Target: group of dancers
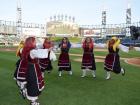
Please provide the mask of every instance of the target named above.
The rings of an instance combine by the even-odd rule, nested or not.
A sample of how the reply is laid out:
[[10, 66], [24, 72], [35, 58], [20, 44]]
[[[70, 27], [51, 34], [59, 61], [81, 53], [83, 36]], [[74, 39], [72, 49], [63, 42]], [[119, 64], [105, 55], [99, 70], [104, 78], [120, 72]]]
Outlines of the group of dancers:
[[[54, 45], [50, 38], [46, 38], [43, 43], [42, 46], [37, 46], [36, 40], [35, 37], [28, 37], [24, 42], [22, 41], [19, 45], [16, 55], [20, 57], [16, 64], [16, 69], [14, 75], [14, 80], [15, 78], [17, 84], [20, 89], [20, 92], [23, 97], [23, 98], [27, 98], [30, 102], [30, 105], [39, 105], [38, 98], [41, 92], [44, 88], [44, 73], [46, 70], [49, 74], [53, 68], [52, 64], [51, 62], [56, 60], [56, 56], [53, 50]], [[124, 46], [120, 44], [120, 40], [118, 38], [114, 37], [113, 37], [108, 41], [106, 45], [105, 44], [101, 45], [95, 44], [94, 43], [91, 37], [86, 37], [82, 42], [83, 55], [81, 67], [82, 71], [82, 76], [80, 77], [85, 77], [87, 71], [91, 71], [93, 78], [97, 77], [96, 76], [96, 66], [94, 54], [94, 48], [95, 46], [102, 47], [107, 47], [109, 52], [105, 59], [104, 68], [106, 71], [106, 78], [107, 80], [111, 78], [110, 73], [111, 72], [118, 73], [116, 74], [122, 73], [123, 76], [125, 73], [125, 69], [122, 68], [120, 64], [120, 58], [118, 52], [119, 52], [119, 48], [124, 50], [125, 49], [126, 53], [128, 51], [127, 47]], [[58, 60], [58, 72], [59, 70], [58, 76], [62, 77], [62, 72], [63, 70], [68, 71], [70, 75], [72, 75], [72, 71], [70, 58], [69, 55], [69, 51], [71, 47], [71, 43], [67, 37], [63, 37], [61, 43], [60, 41], [59, 47], [61, 51]]]

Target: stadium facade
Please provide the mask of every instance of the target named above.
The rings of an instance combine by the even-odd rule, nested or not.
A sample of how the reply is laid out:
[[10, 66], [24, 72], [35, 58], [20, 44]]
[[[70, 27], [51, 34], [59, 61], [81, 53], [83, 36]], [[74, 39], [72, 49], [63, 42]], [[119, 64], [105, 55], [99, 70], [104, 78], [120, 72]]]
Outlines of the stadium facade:
[[[24, 36], [28, 36], [33, 35], [37, 37], [55, 36], [65, 36], [69, 37], [74, 36], [82, 37], [87, 36], [91, 36], [97, 38], [104, 38], [113, 36], [122, 37], [128, 37], [127, 29], [129, 28], [130, 30], [130, 26], [140, 27], [140, 22], [137, 22], [129, 24], [129, 25], [125, 23], [123, 24], [106, 24], [105, 28], [105, 32], [102, 31], [104, 28], [102, 24], [100, 25], [78, 25], [75, 21], [66, 21], [65, 19], [63, 20], [52, 20], [48, 22], [46, 23], [48, 24], [41, 24], [27, 23], [23, 23], [22, 21], [22, 35]], [[17, 37], [16, 22], [10, 21], [8, 21], [0, 20], [0, 43], [18, 43], [19, 41]]]
[[52, 36], [68, 36], [66, 37], [73, 36], [79, 36], [79, 28], [78, 24], [75, 23], [75, 17], [70, 16], [66, 15], [62, 15], [64, 14], [60, 15], [55, 16], [57, 15], [55, 15], [50, 17], [50, 19], [47, 23], [47, 28], [46, 26], [47, 30], [47, 35]]
[[[83, 36], [88, 36], [99, 37], [112, 36], [126, 36], [126, 28], [130, 27], [131, 26], [140, 27], [140, 22], [131, 23], [129, 26], [125, 23], [121, 24], [107, 24], [106, 27], [106, 31], [104, 35], [102, 35], [102, 29], [103, 29], [102, 25], [79, 25], [75, 23], [71, 22], [61, 21], [50, 21], [46, 23], [48, 24], [44, 24], [26, 23], [22, 23], [22, 34], [25, 35], [34, 35], [38, 37], [43, 37], [50, 34], [56, 35], [59, 34], [68, 34], [72, 36], [75, 34], [82, 37]], [[15, 35], [16, 37], [16, 22], [10, 21], [8, 21], [0, 20], [0, 35]]]

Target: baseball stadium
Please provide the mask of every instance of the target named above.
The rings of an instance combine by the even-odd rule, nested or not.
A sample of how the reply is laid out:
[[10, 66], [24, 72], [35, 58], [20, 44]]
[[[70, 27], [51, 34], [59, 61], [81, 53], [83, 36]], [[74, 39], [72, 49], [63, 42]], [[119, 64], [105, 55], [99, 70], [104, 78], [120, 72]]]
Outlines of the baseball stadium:
[[[126, 8], [124, 13], [126, 17], [124, 23], [108, 24], [108, 11], [104, 9], [101, 12], [100, 23], [91, 25], [86, 24], [80, 25], [77, 20], [81, 17], [76, 16], [68, 15], [64, 13], [59, 14], [49, 15], [45, 22], [40, 24], [38, 23], [33, 23], [23, 22], [22, 16], [24, 13], [23, 9], [24, 5], [24, 0], [17, 0], [16, 7], [16, 21], [12, 21], [6, 20], [0, 18], [0, 77], [1, 82], [0, 93], [0, 105], [140, 105], [140, 74], [139, 76], [140, 70], [140, 21], [132, 21], [132, 11], [136, 11], [128, 4]], [[38, 97], [37, 102], [30, 102], [30, 99], [35, 99], [29, 97], [25, 95], [22, 89], [18, 83], [18, 77], [14, 80], [15, 70], [18, 68], [17, 63], [23, 57], [16, 56], [17, 49], [18, 49], [21, 41], [26, 42], [29, 37], [33, 37], [36, 39], [36, 43], [42, 45], [45, 38], [47, 38], [53, 42], [53, 50], [57, 60], [51, 61], [52, 65], [52, 72], [45, 72], [43, 77], [44, 85], [44, 89], [39, 93]], [[118, 74], [110, 72], [111, 77], [108, 79], [106, 79], [106, 72], [105, 67], [106, 57], [109, 53], [108, 48], [103, 46], [108, 45], [110, 39], [115, 37], [120, 41], [120, 45], [125, 46], [119, 49], [120, 64], [125, 70], [125, 74]], [[96, 67], [96, 79], [91, 74], [92, 70], [87, 70], [87, 74], [86, 74], [83, 79], [81, 66], [83, 62], [84, 53], [83, 40], [86, 40], [86, 38], [90, 38], [93, 42], [93, 50], [92, 54], [94, 54]], [[69, 50], [69, 57], [71, 68], [72, 74], [69, 75], [69, 72], [63, 71], [61, 75], [59, 73], [59, 66], [60, 56], [62, 52], [62, 49], [60, 45], [63, 38], [69, 39], [71, 46]], [[30, 91], [36, 91], [33, 87]], [[136, 0], [131, 0], [133, 2], [133, 6]], [[66, 58], [64, 55], [63, 57], [65, 60]], [[26, 85], [28, 87], [28, 81]], [[124, 49], [127, 48], [127, 51]], [[24, 46], [23, 51], [24, 53]], [[42, 54], [43, 56], [43, 49]], [[0, 14], [3, 15], [3, 13]]]

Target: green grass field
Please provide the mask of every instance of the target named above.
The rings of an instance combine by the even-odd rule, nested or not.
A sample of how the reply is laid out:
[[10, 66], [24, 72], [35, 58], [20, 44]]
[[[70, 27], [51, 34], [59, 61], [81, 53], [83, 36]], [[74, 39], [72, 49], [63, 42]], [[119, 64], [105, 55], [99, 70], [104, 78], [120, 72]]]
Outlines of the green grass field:
[[[105, 80], [105, 72], [103, 69], [103, 63], [96, 63], [97, 67], [97, 78], [93, 79], [90, 73], [89, 73], [87, 77], [83, 78], [79, 77], [81, 76], [81, 71], [80, 67], [81, 63], [73, 61], [73, 59], [78, 58], [80, 57], [70, 56], [72, 63], [73, 76], [69, 76], [66, 71], [62, 75], [62, 77], [58, 77], [57, 65], [57, 61], [52, 63], [54, 68], [51, 74], [45, 74], [45, 88], [39, 98], [39, 102], [43, 105], [140, 105], [140, 67], [138, 67], [126, 64], [124, 61], [121, 61], [121, 65], [126, 69], [126, 75], [124, 76], [120, 75], [117, 75], [113, 73], [111, 74], [112, 76], [111, 80]], [[15, 70], [15, 64], [18, 58], [15, 56], [15, 52], [0, 52], [0, 101], [0, 105], [29, 105], [29, 101], [22, 99], [22, 98], [19, 93], [18, 88], [14, 80], [13, 79], [13, 74]], [[140, 57], [140, 52], [131, 51], [127, 54], [120, 52], [120, 56], [129, 58], [136, 57]], [[108, 52], [102, 52], [96, 51], [94, 56], [99, 55], [103, 56]], [[81, 53], [81, 49], [73, 49], [69, 52], [79, 54], [80, 51]]]

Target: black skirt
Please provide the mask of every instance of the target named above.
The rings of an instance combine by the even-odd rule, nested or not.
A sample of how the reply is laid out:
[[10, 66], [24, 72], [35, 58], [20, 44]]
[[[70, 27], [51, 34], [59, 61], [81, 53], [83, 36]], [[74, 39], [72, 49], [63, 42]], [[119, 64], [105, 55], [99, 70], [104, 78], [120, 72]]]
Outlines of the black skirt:
[[51, 71], [53, 69], [51, 61], [49, 58], [44, 58], [46, 59], [39, 59], [39, 63], [41, 71], [44, 72], [46, 70], [47, 71]]
[[59, 57], [58, 64], [59, 69], [57, 70], [61, 71], [63, 70], [70, 71], [71, 71], [71, 63], [69, 58], [69, 54], [65, 52], [62, 52]]
[[104, 69], [108, 71], [112, 71], [116, 73], [120, 73], [121, 72], [120, 59], [120, 55], [119, 57], [118, 53], [110, 53], [106, 56], [104, 66]]
[[28, 67], [27, 76], [26, 80], [27, 78], [27, 86], [26, 84], [27, 92], [28, 96], [33, 96], [31, 97], [39, 96], [39, 93], [40, 95], [41, 91], [39, 91], [37, 83], [37, 79], [36, 74], [34, 68], [35, 70], [34, 65], [35, 64], [29, 64]]
[[84, 53], [83, 55], [82, 62], [81, 69], [85, 69], [96, 70], [96, 67], [94, 55], [93, 53]]

